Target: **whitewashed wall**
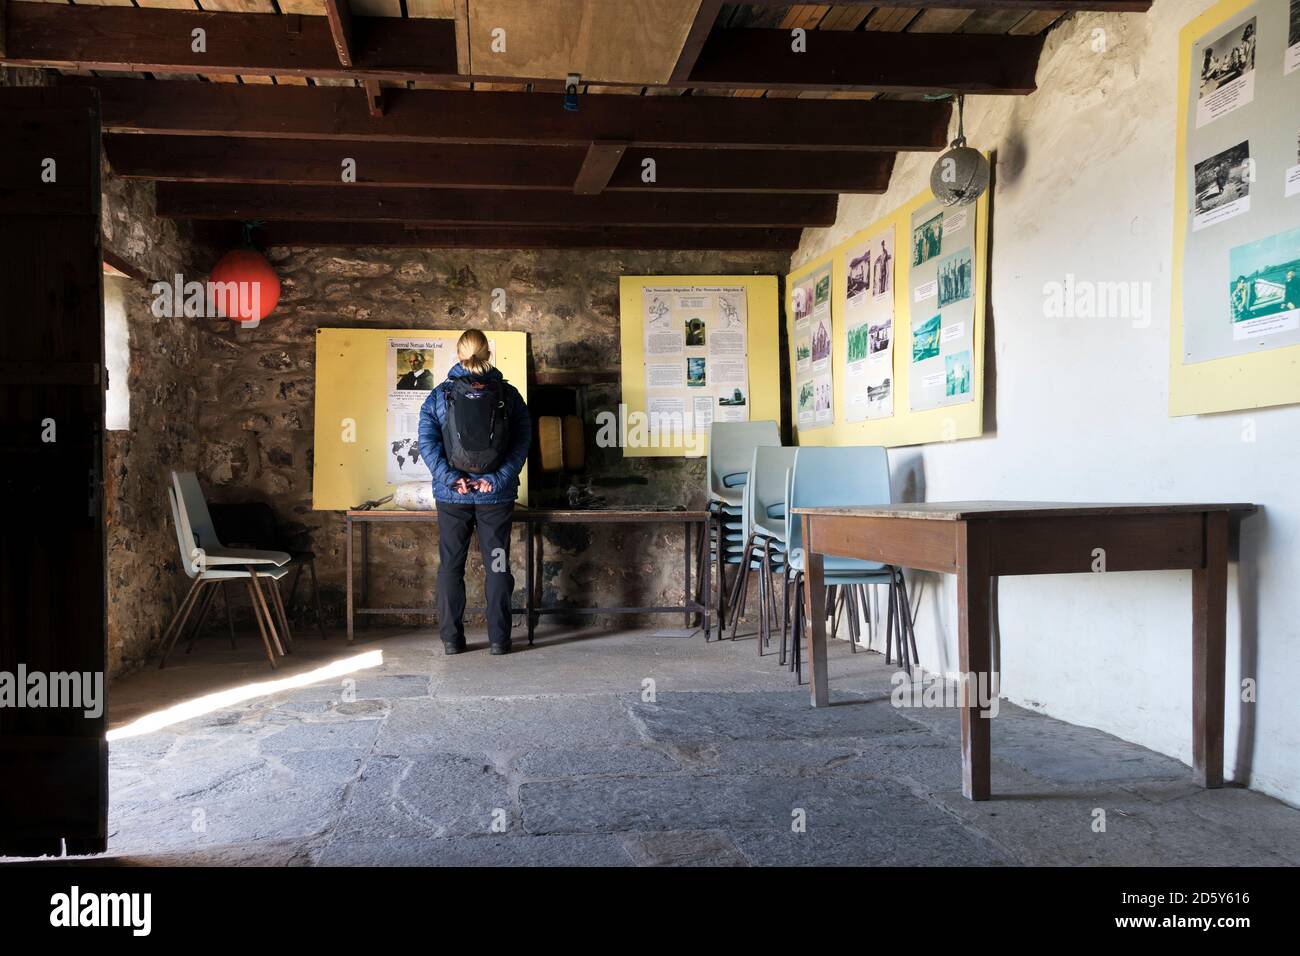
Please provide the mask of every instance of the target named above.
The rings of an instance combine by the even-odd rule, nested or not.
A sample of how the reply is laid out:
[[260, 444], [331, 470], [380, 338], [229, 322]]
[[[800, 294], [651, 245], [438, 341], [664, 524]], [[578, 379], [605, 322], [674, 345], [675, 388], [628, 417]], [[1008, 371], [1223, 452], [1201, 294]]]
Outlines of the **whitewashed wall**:
[[[1049, 34], [1033, 96], [968, 99], [967, 132], [971, 145], [998, 150], [993, 214], [992, 323], [996, 358], [995, 415], [982, 439], [891, 451], [896, 500], [1024, 499], [1122, 501], [1255, 501], [1265, 509], [1244, 525], [1242, 562], [1230, 569], [1227, 774], [1300, 806], [1300, 695], [1291, 685], [1300, 675], [1300, 406], [1191, 418], [1167, 418], [1178, 33], [1210, 0], [1157, 0], [1149, 15], [1076, 15]], [[1016, 703], [1191, 761], [1191, 574], [1168, 573], [1007, 578], [1000, 582], [1003, 694]], [[1149, 328], [1136, 318], [1086, 319], [1047, 318], [1044, 287], [1071, 274], [1083, 281], [1149, 283], [1152, 307]], [[901, 156], [889, 193], [882, 197], [842, 196], [836, 226], [805, 232], [793, 266], [804, 264], [926, 187], [933, 155]], [[922, 663], [929, 669], [956, 671], [954, 579], [920, 575], [926, 582], [917, 634]], [[1258, 703], [1241, 704], [1236, 687], [1243, 676], [1258, 679]], [[1106, 51], [1093, 51], [1101, 29]]]

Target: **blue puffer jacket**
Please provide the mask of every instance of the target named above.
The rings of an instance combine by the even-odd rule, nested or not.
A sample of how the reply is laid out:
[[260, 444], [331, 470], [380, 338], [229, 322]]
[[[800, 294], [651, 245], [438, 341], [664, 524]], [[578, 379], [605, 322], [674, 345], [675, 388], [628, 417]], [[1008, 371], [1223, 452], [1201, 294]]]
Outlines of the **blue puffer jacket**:
[[452, 486], [460, 478], [470, 476], [452, 467], [447, 460], [442, 433], [446, 410], [446, 388], [451, 380], [467, 377], [471, 374], [458, 362], [449, 371], [448, 380], [433, 390], [423, 403], [420, 414], [419, 437], [420, 454], [432, 473], [434, 497], [440, 501], [459, 504], [495, 504], [512, 502], [517, 498], [520, 473], [526, 463], [531, 443], [531, 419], [526, 405], [516, 388], [504, 380], [499, 370], [492, 368], [486, 377], [502, 381], [505, 387], [510, 425], [511, 446], [501, 467], [495, 473], [473, 477], [489, 479], [493, 491], [460, 494]]

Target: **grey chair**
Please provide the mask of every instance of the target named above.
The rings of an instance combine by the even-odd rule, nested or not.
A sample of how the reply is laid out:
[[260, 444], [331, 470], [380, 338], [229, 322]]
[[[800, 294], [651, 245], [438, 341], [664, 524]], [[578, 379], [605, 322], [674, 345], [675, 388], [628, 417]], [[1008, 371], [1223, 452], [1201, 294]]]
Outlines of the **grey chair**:
[[[287, 574], [290, 557], [286, 552], [224, 547], [216, 536], [206, 504], [194, 472], [173, 472], [167, 494], [176, 530], [182, 567], [193, 582], [163, 635], [159, 668], [165, 667], [168, 656], [180, 639], [196, 610], [195, 628], [199, 627], [209, 611], [217, 590], [223, 590], [229, 623], [229, 595], [224, 589], [229, 583], [242, 580], [245, 584], [270, 665], [275, 670], [277, 653], [282, 656], [292, 650], [292, 637], [277, 582]], [[267, 578], [271, 583], [265, 589], [261, 584]]]

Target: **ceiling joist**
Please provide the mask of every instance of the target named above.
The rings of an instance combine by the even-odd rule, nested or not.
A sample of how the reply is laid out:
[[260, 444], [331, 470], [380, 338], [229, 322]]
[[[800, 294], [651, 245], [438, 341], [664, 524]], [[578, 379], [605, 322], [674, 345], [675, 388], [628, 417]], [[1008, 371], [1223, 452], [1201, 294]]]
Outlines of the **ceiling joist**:
[[[345, 161], [351, 159], [357, 185], [548, 190], [573, 190], [588, 152], [581, 147], [487, 146], [456, 144], [390, 143], [110, 134], [104, 137], [105, 150], [114, 173], [125, 178], [202, 183], [309, 185], [341, 185]], [[881, 152], [820, 152], [812, 163], [804, 152], [779, 150], [658, 149], [641, 147], [627, 150], [604, 186], [605, 192], [882, 193], [888, 186], [895, 155]], [[646, 181], [646, 169], [653, 170], [653, 181]]]
[[[548, 249], [565, 248], [588, 249], [763, 251], [791, 252], [798, 246], [802, 232], [799, 228], [773, 229], [716, 227], [710, 229], [658, 227], [539, 227], [524, 229], [491, 226], [411, 227], [390, 223], [322, 222], [273, 222], [263, 222], [253, 229], [253, 239], [263, 246], [322, 247], [360, 247], [375, 246], [468, 249]], [[199, 237], [218, 245], [238, 245], [242, 240], [242, 226], [236, 223], [207, 221], [195, 223]]]
[[946, 147], [951, 107], [947, 102], [754, 100], [707, 97], [633, 97], [587, 93], [578, 112], [565, 111], [560, 95], [387, 89], [384, 116], [374, 117], [349, 88], [186, 83], [180, 90], [175, 83], [86, 79], [100, 90], [104, 129], [113, 132], [295, 139], [306, 138], [382, 142], [471, 143], [501, 145], [589, 146], [594, 141], [626, 141], [630, 146], [869, 151], [940, 150]]
[[301, 187], [209, 185], [160, 182], [156, 188], [156, 210], [159, 216], [183, 219], [216, 219], [301, 221], [326, 220], [455, 225], [482, 224], [521, 226], [570, 225], [599, 226], [662, 226], [695, 227], [738, 226], [770, 228], [828, 226], [835, 222], [837, 199], [833, 196], [607, 193], [596, 196], [578, 196], [552, 191], [509, 191], [356, 187]]

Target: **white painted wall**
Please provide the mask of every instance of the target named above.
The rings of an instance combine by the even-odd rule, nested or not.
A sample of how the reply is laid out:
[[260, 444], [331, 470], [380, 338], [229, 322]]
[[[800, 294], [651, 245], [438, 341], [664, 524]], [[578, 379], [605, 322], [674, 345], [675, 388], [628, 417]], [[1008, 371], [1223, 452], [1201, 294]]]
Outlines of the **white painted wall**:
[[[891, 451], [895, 496], [901, 500], [1022, 499], [1125, 501], [1254, 501], [1265, 509], [1245, 524], [1241, 564], [1230, 569], [1227, 774], [1300, 806], [1300, 694], [1289, 686], [1300, 670], [1300, 406], [1182, 419], [1167, 417], [1178, 32], [1211, 0], [1157, 0], [1149, 15], [1077, 15], [1049, 34], [1033, 96], [968, 99], [967, 134], [972, 146], [999, 151], [993, 207], [992, 314], [996, 349], [995, 420], [984, 438]], [[1191, 762], [1191, 574], [1167, 573], [1007, 578], [1000, 583], [1003, 693], [1010, 700], [1077, 724], [1091, 726]], [[1133, 319], [1048, 319], [1044, 313], [1044, 286], [1069, 274], [1097, 282], [1150, 282], [1153, 310], [1149, 328], [1135, 328]], [[927, 187], [932, 154], [901, 155], [889, 193], [881, 197], [842, 196], [836, 226], [805, 232], [793, 266], [805, 263]], [[923, 575], [925, 590], [917, 634], [921, 660], [930, 670], [956, 671], [954, 579]], [[1258, 703], [1241, 704], [1236, 686], [1242, 677], [1258, 678]], [[1097, 28], [1105, 30], [1106, 53], [1090, 49]]]

